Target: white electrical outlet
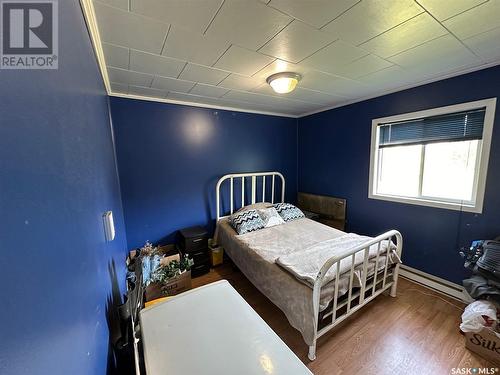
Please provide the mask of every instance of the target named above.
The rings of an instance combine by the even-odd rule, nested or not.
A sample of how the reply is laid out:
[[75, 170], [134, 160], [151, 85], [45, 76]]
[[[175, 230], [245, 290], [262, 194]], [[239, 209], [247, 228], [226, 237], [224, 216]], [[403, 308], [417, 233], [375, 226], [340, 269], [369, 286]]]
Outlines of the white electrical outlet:
[[112, 211], [108, 211], [103, 214], [103, 219], [105, 234], [106, 240], [109, 242], [114, 240], [115, 236], [115, 229], [114, 224], [113, 215]]

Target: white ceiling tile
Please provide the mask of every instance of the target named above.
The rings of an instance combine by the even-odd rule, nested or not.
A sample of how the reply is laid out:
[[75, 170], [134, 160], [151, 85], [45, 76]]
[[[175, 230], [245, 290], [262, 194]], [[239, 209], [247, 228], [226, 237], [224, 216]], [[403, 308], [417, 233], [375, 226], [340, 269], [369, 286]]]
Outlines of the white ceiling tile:
[[370, 54], [345, 65], [337, 68], [335, 74], [337, 74], [344, 77], [356, 79], [357, 78], [386, 68], [394, 64], [377, 56]]
[[419, 4], [423, 7], [435, 17], [439, 20], [444, 20], [474, 7], [489, 0], [419, 0]]
[[263, 45], [289, 23], [293, 19], [257, 1], [226, 0], [215, 18], [208, 29], [205, 35], [223, 39], [228, 39], [237, 44], [252, 50], [256, 50]]
[[109, 79], [112, 83], [113, 82], [131, 85], [149, 87], [153, 79], [152, 75], [121, 69], [110, 67], [107, 68]]
[[129, 69], [129, 49], [127, 48], [106, 43], [102, 43], [103, 50], [105, 58], [106, 64], [108, 66], [110, 66], [125, 69]]
[[122, 9], [126, 11], [128, 11], [129, 5], [129, 0], [97, 0], [100, 2], [107, 4], [107, 5]]
[[369, 52], [345, 42], [338, 40], [299, 63], [304, 65], [309, 66], [318, 70], [331, 73], [335, 72], [337, 67], [344, 65], [369, 54]]
[[172, 92], [172, 91], [167, 94], [167, 98], [169, 99], [193, 103], [211, 105], [221, 105], [218, 99], [217, 98], [201, 96], [199, 95], [190, 94], [179, 92]]
[[185, 80], [176, 79], [165, 77], [155, 76], [150, 87], [162, 90], [171, 91], [183, 92], [187, 93], [192, 89], [195, 84], [194, 82], [184, 81]]
[[227, 93], [229, 90], [221, 87], [197, 83], [191, 90], [189, 93], [191, 94], [204, 96], [209, 97], [219, 98], [220, 97]]
[[257, 79], [260, 84], [265, 83], [267, 78], [271, 75], [276, 73], [289, 71], [290, 72], [294, 72], [299, 74], [303, 77], [309, 73], [312, 69], [302, 64], [295, 64], [291, 63], [281, 60], [277, 59], [275, 61], [256, 73], [253, 77]]
[[302, 22], [295, 20], [284, 29], [263, 47], [258, 51], [287, 61], [295, 63], [299, 62], [330, 43], [336, 39], [333, 36], [317, 30]]
[[190, 63], [189, 62], [182, 72], [179, 78], [182, 79], [195, 82], [199, 82], [212, 85], [216, 85], [229, 75], [231, 73], [205, 66]]
[[304, 75], [300, 83], [299, 83], [301, 87], [336, 95], [343, 96], [350, 98], [356, 97], [356, 95], [362, 94], [367, 87], [361, 83], [356, 81], [323, 73], [321, 72], [311, 71], [306, 75]]
[[160, 53], [169, 27], [170, 25], [157, 21], [129, 12], [124, 11], [117, 8], [111, 7], [95, 1], [95, 8], [98, 25], [102, 41], [113, 44], [154, 53]]
[[472, 37], [464, 40], [465, 44], [487, 61], [491, 61], [495, 60], [500, 59], [500, 27], [484, 33], [479, 34]]
[[260, 84], [259, 80], [253, 77], [248, 77], [236, 74], [230, 74], [230, 75], [221, 82], [220, 82], [218, 86], [230, 89], [237, 90], [250, 90], [254, 88]]
[[390, 60], [403, 67], [412, 70], [430, 74], [445, 71], [450, 71], [457, 67], [466, 66], [475, 63], [480, 62], [474, 54], [473, 54], [451, 35], [446, 35], [406, 51], [391, 57]]
[[[401, 89], [500, 59], [500, 0], [420, 0], [272, 0], [267, 7], [265, 1], [245, 0], [132, 0], [123, 0], [94, 0], [95, 7], [112, 93], [127, 93], [161, 99], [167, 98], [200, 104], [224, 106], [249, 110], [299, 115], [335, 105], [342, 105], [352, 100], [370, 97]], [[297, 72], [303, 77], [295, 90], [286, 95], [276, 94], [266, 82], [268, 75], [284, 71]], [[442, 20], [452, 33], [461, 38], [465, 46], [448, 33], [435, 18]], [[262, 46], [262, 53], [250, 49]], [[321, 32], [314, 28], [326, 24]], [[268, 53], [281, 58], [270, 57]]]
[[128, 85], [126, 84], [118, 83], [114, 82], [110, 82], [111, 89], [113, 93], [120, 93], [127, 94], [128, 92]]
[[361, 45], [361, 47], [370, 51], [382, 57], [388, 57], [414, 47], [425, 42], [443, 35], [447, 34], [446, 29], [428, 14], [424, 13], [380, 35]]
[[340, 15], [361, 0], [315, 0], [309, 1], [287, 0], [272, 0], [269, 5], [290, 15], [317, 28], [319, 28]]
[[130, 69], [134, 71], [142, 72], [151, 74], [177, 78], [187, 62], [179, 60], [134, 50], [130, 50]]
[[469, 38], [473, 36], [493, 29], [500, 26], [500, 0], [491, 0], [486, 3], [482, 4], [456, 16], [444, 21], [444, 25], [459, 38], [464, 39]]
[[376, 88], [382, 91], [404, 86], [414, 81], [417, 82], [423, 78], [421, 74], [417, 74], [407, 71], [396, 65], [387, 68], [367, 75], [358, 79], [358, 80], [367, 85], [371, 87]]
[[229, 48], [230, 44], [227, 40], [208, 37], [199, 33], [189, 31], [176, 26], [172, 26], [168, 34], [164, 49], [162, 53], [163, 55], [203, 65], [210, 66]]
[[417, 3], [412, 0], [363, 0], [342, 15], [325, 26], [322, 30], [329, 32], [339, 37], [344, 40], [357, 45], [370, 39], [411, 18], [424, 11]]
[[293, 91], [289, 93], [285, 94], [279, 94], [274, 92], [270, 86], [266, 82], [258, 87], [252, 90], [254, 92], [266, 95], [274, 96], [286, 99], [300, 100], [300, 101], [322, 105], [332, 105], [338, 102], [345, 100], [346, 98], [341, 96], [333, 95], [300, 87], [298, 87]]
[[214, 66], [221, 69], [232, 72], [248, 76], [252, 75], [267, 65], [271, 63], [274, 59], [256, 52], [252, 51], [233, 45], [232, 45], [222, 57], [217, 62]]
[[322, 105], [333, 105], [338, 102], [344, 101], [346, 98], [338, 95], [334, 95], [328, 94], [321, 92], [299, 87], [291, 93], [291, 98]]
[[237, 91], [233, 90], [224, 95], [223, 98], [227, 99], [244, 101], [257, 104], [268, 105], [284, 108], [285, 107], [290, 108], [304, 105], [309, 104], [304, 102], [295, 100], [291, 100], [284, 98], [280, 98], [273, 96], [254, 93], [249, 92]]
[[199, 33], [204, 33], [207, 27], [220, 6], [222, 0], [130, 0], [131, 11], [168, 23], [192, 30]]
[[154, 88], [136, 86], [130, 85], [129, 88], [128, 94], [131, 95], [145, 96], [148, 97], [162, 98], [164, 99], [166, 97], [167, 91], [163, 90], [153, 89]]

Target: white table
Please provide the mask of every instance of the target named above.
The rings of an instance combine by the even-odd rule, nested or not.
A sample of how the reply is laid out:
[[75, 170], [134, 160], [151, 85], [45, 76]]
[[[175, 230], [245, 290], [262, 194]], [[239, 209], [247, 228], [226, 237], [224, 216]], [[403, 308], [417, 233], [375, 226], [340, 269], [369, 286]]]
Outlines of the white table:
[[141, 327], [146, 371], [148, 375], [175, 375], [266, 374], [287, 375], [312, 374], [276, 334], [245, 301], [227, 281], [223, 280], [181, 294], [167, 301], [162, 302], [140, 311]]

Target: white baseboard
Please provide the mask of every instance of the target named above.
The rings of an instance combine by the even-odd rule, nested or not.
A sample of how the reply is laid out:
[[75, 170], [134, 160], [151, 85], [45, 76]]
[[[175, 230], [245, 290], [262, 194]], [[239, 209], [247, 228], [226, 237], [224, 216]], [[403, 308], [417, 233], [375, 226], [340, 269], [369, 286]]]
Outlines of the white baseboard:
[[413, 268], [401, 264], [399, 274], [400, 276], [410, 280], [430, 289], [465, 303], [469, 303], [473, 300], [464, 289], [462, 286], [448, 281]]

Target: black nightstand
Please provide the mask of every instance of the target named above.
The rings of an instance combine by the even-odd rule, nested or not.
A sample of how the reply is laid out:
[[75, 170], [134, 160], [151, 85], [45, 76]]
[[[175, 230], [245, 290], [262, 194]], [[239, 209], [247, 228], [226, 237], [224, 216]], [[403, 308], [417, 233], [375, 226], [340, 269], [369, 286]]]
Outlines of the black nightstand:
[[195, 227], [186, 228], [179, 231], [179, 235], [178, 246], [180, 251], [185, 254], [195, 262], [191, 268], [191, 277], [197, 277], [210, 271], [210, 259], [208, 249], [208, 233], [206, 229], [200, 226]]

